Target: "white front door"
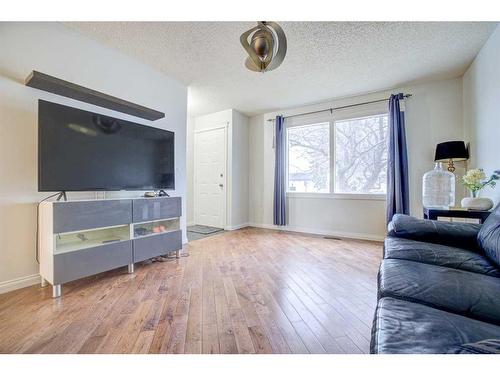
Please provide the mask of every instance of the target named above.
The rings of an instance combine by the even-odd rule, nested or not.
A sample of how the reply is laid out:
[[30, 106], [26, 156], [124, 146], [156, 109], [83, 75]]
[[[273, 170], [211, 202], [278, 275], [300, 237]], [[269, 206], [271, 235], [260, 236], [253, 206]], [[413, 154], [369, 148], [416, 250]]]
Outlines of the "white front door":
[[196, 224], [201, 225], [205, 225], [220, 228], [224, 228], [225, 224], [226, 184], [226, 129], [224, 127], [195, 133], [195, 216]]

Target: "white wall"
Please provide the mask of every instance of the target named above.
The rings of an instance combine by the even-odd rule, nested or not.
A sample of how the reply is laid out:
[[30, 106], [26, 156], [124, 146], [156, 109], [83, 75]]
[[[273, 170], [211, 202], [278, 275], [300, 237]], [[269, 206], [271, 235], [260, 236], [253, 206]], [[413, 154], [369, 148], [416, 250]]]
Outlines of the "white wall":
[[[268, 186], [264, 187], [263, 181], [265, 177], [269, 178], [268, 171], [264, 171], [265, 164], [264, 161], [269, 159], [270, 155], [265, 155], [264, 150], [269, 151], [269, 144], [265, 145], [266, 139], [264, 136], [265, 131], [269, 131], [269, 124], [265, 124], [264, 115], [258, 115], [249, 118], [249, 208], [249, 222], [254, 225], [257, 224], [269, 224], [269, 220], [266, 220], [264, 213], [265, 195], [264, 191], [271, 188]], [[272, 224], [272, 215], [271, 222]]]
[[[462, 77], [454, 79], [436, 82], [406, 88], [402, 91], [414, 93], [414, 96], [407, 101], [407, 114], [406, 123], [410, 177], [410, 205], [411, 215], [422, 217], [422, 177], [424, 173], [433, 168], [435, 148], [437, 143], [453, 140], [464, 140], [462, 109]], [[464, 190], [459, 181], [465, 169], [465, 164], [458, 161], [455, 165], [456, 186], [455, 205], [460, 207], [460, 201], [463, 197]]]
[[194, 138], [195, 120], [194, 116], [187, 115], [186, 154], [186, 163], [187, 167], [186, 174], [186, 195], [187, 225], [194, 225], [194, 156]]
[[[272, 147], [273, 125], [266, 120], [273, 118], [278, 114], [290, 115], [384, 98], [396, 92], [412, 93], [413, 95], [406, 103], [406, 123], [410, 174], [411, 214], [422, 217], [421, 192], [421, 180], [424, 173], [433, 168], [433, 157], [436, 143], [448, 140], [463, 138], [462, 117], [462, 87], [461, 78], [418, 85], [354, 97], [335, 100], [325, 103], [297, 108], [287, 109], [250, 118], [250, 167], [250, 197], [249, 202], [251, 223], [257, 226], [272, 227], [273, 208], [274, 151]], [[321, 197], [315, 196], [300, 197], [296, 195], [288, 197], [289, 225], [286, 229], [316, 233], [371, 239], [382, 239], [386, 233], [385, 216], [385, 200], [343, 199], [336, 197]]]
[[[227, 126], [227, 174], [226, 189], [227, 194], [226, 213], [226, 229], [230, 230], [239, 228], [247, 225], [248, 221], [248, 118], [237, 111], [229, 109], [206, 115], [199, 116], [194, 119], [194, 124], [193, 131], [188, 131], [188, 139], [187, 143], [193, 145], [193, 147], [188, 154], [188, 165], [192, 164], [194, 158], [194, 141], [195, 133], [198, 131], [217, 128], [223, 126]], [[195, 223], [194, 190], [188, 189], [188, 205], [189, 209], [192, 213], [187, 221], [191, 224]], [[188, 171], [188, 181], [192, 181], [192, 186], [194, 186], [194, 168]]]
[[[500, 170], [500, 26], [498, 26], [483, 47], [463, 77], [463, 102], [465, 135], [470, 142], [471, 160], [470, 167], [483, 168], [488, 175], [495, 170]], [[479, 195], [491, 198], [496, 203], [500, 203], [500, 185], [495, 189], [485, 188]]]
[[249, 148], [248, 125], [249, 119], [238, 111], [232, 110], [232, 173], [231, 178], [232, 184], [231, 205], [232, 209], [231, 220], [229, 229], [236, 229], [248, 225], [249, 218], [248, 215], [248, 203], [249, 193], [248, 189], [249, 179], [248, 181], [249, 174], [248, 170], [249, 162]]
[[[175, 142], [176, 189], [172, 195], [183, 197], [183, 217], [181, 223], [185, 233], [186, 126], [187, 90], [184, 86], [147, 66], [120, 53], [97, 43], [59, 24], [51, 23], [0, 23], [1, 52], [0, 57], [0, 292], [37, 282], [38, 267], [35, 258], [36, 203], [49, 194], [37, 192], [37, 102], [39, 98], [109, 115], [144, 124], [175, 131]], [[166, 118], [153, 122], [126, 115], [48, 93], [24, 86], [24, 80], [33, 69], [165, 112]], [[70, 193], [68, 197], [94, 197], [94, 193]], [[122, 193], [114, 193], [107, 196], [125, 195]]]

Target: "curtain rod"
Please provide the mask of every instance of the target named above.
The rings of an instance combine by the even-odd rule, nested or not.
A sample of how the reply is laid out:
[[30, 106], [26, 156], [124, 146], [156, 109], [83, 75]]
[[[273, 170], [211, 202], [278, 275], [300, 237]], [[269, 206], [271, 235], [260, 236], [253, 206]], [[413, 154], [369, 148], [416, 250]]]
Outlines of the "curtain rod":
[[[284, 119], [294, 117], [307, 115], [330, 111], [328, 112], [333, 112], [334, 110], [338, 110], [353, 107], [375, 103], [387, 101], [390, 99], [388, 98], [384, 99], [383, 99], [365, 102], [354, 104], [338, 107], [334, 107], [326, 109], [308, 112], [306, 113], [297, 114], [288, 116], [284, 116]], [[412, 94], [406, 94], [402, 96], [406, 99], [412, 96]], [[275, 121], [275, 119], [269, 119], [266, 121]]]

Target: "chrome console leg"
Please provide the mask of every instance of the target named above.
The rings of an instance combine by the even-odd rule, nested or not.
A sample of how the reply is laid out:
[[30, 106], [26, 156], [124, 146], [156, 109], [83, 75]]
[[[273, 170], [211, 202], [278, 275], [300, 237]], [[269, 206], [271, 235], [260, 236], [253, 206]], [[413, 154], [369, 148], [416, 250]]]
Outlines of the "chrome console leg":
[[58, 285], [53, 285], [53, 298], [57, 298], [61, 296], [61, 284], [56, 284]]
[[176, 258], [179, 259], [180, 257], [180, 250], [176, 250]]
[[130, 274], [134, 273], [134, 263], [132, 263], [128, 265], [128, 273]]

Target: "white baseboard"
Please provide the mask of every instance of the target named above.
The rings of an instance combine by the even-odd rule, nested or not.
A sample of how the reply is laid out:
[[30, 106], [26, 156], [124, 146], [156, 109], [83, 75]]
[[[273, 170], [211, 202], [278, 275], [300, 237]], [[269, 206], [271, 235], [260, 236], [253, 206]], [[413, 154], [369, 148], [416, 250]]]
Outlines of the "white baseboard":
[[195, 224], [195, 222], [193, 221], [191, 222], [187, 222], [187, 224], [185, 225], [190, 226], [194, 226]]
[[248, 223], [242, 223], [244, 224], [239, 224], [231, 226], [228, 226], [224, 229], [230, 231], [241, 229], [250, 226], [250, 224]]
[[[244, 228], [250, 226], [250, 224], [248, 223], [242, 223], [244, 224], [239, 224], [231, 226], [228, 226], [224, 227], [224, 230], [229, 231], [231, 231]], [[187, 226], [197, 225], [194, 222], [192, 223], [188, 223]]]
[[249, 223], [248, 226], [267, 229], [286, 231], [302, 233], [313, 234], [327, 236], [331, 236], [345, 238], [355, 239], [376, 241], [383, 242], [384, 240], [385, 236], [352, 232], [347, 232], [324, 230], [317, 230], [309, 228], [300, 227], [292, 226], [279, 226], [267, 224], [253, 223]]
[[6, 293], [15, 290], [34, 285], [41, 282], [40, 275], [38, 274], [34, 274], [32, 275], [26, 276], [6, 281], [0, 282], [0, 294]]

